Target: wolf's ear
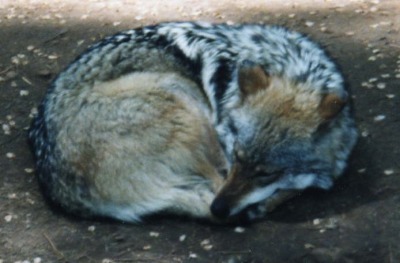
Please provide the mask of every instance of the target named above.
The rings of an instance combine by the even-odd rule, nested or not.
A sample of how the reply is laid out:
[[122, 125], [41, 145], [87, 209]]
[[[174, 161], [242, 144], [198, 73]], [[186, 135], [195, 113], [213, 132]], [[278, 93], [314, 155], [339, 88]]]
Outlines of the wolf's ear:
[[270, 83], [270, 78], [268, 74], [262, 69], [262, 67], [257, 65], [257, 66], [246, 67], [242, 67], [239, 71], [239, 77], [238, 75], [240, 89], [245, 97], [245, 96], [253, 94], [260, 90], [264, 89], [268, 87]]
[[323, 119], [327, 120], [331, 119], [341, 112], [341, 111], [346, 104], [348, 100], [348, 96], [347, 93], [341, 96], [333, 93], [323, 94], [318, 110], [320, 115]]

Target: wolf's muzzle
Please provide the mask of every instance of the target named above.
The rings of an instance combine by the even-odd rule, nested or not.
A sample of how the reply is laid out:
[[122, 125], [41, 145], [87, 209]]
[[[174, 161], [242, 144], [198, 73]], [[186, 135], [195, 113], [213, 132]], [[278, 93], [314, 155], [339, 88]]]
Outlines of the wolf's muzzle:
[[230, 214], [230, 208], [227, 201], [223, 198], [222, 197], [220, 198], [216, 198], [212, 203], [210, 208], [213, 215], [218, 218], [223, 219], [227, 218]]

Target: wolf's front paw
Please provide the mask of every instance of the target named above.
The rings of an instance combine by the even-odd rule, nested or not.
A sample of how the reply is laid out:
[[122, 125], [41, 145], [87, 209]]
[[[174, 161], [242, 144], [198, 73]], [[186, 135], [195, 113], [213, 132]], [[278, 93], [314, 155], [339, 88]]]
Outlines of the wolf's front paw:
[[259, 220], [265, 218], [266, 215], [268, 211], [268, 207], [267, 207], [265, 202], [261, 202], [249, 206], [248, 208], [243, 211], [244, 216], [244, 220], [248, 222], [251, 222]]

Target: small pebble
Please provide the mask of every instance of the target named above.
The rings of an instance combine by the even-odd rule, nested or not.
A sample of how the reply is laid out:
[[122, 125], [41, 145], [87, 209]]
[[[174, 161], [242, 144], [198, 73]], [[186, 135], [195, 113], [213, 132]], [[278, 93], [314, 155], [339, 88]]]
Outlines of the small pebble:
[[208, 239], [203, 240], [200, 244], [203, 248], [203, 249], [207, 250], [211, 250], [213, 246], [210, 244], [210, 240]]
[[33, 173], [34, 171], [34, 169], [30, 168], [25, 168], [24, 171], [29, 174]]
[[2, 124], [2, 128], [5, 135], [10, 135], [11, 133], [11, 129], [9, 125], [7, 124]]
[[305, 245], [304, 243], [304, 248], [307, 249], [311, 249], [315, 248], [315, 246], [311, 244], [307, 243]]
[[95, 227], [96, 226], [92, 225], [88, 227], [88, 231], [93, 232], [95, 231]]
[[114, 263], [114, 261], [110, 259], [106, 258], [101, 261], [103, 263]]
[[376, 82], [378, 79], [379, 78], [373, 77], [375, 78], [371, 78], [367, 81], [370, 83]]
[[143, 247], [143, 250], [150, 250], [151, 249], [151, 245], [147, 245]]
[[42, 261], [43, 260], [39, 257], [35, 257], [33, 261], [33, 263], [41, 263]]
[[384, 78], [389, 78], [390, 76], [390, 74], [381, 74], [381, 77]]
[[13, 71], [11, 70], [6, 73], [6, 77], [7, 79], [11, 79], [16, 77], [18, 75], [16, 71]]
[[374, 121], [377, 122], [383, 121], [386, 117], [385, 115], [378, 115], [374, 117]]
[[236, 227], [234, 230], [234, 232], [238, 233], [242, 233], [245, 232], [245, 228], [241, 227]]
[[157, 232], [151, 232], [150, 231], [149, 236], [154, 237], [159, 237], [159, 233]]
[[6, 222], [10, 222], [12, 220], [13, 216], [11, 215], [6, 215], [4, 218], [4, 219]]
[[59, 59], [58, 58], [58, 56], [56, 55], [49, 55], [47, 58], [51, 60]]
[[17, 197], [16, 193], [10, 193], [12, 194], [8, 194], [7, 197], [10, 199], [16, 199]]
[[6, 153], [6, 157], [10, 159], [13, 159], [17, 156], [13, 153], [11, 152], [7, 152], [9, 153]]
[[51, 19], [51, 15], [49, 14], [45, 14], [47, 15], [42, 15], [40, 18], [44, 20], [50, 20]]
[[328, 223], [323, 226], [327, 229], [336, 229], [338, 226], [338, 219], [334, 218], [330, 218], [328, 221]]
[[189, 253], [189, 258], [197, 258], [197, 254], [192, 252]]
[[385, 89], [386, 88], [386, 84], [384, 83], [378, 83], [377, 86], [378, 89]]
[[21, 62], [19, 58], [15, 56], [11, 58], [11, 63], [17, 65], [19, 65]]
[[37, 107], [35, 107], [31, 109], [29, 116], [29, 118], [33, 118], [38, 114], [38, 110]]
[[372, 12], [374, 12], [378, 11], [378, 8], [374, 6], [375, 7], [371, 7], [370, 10]]
[[186, 235], [181, 235], [179, 238], [180, 243], [181, 242], [185, 241], [186, 237]]
[[306, 21], [305, 24], [307, 27], [311, 27], [314, 26], [315, 23], [311, 21]]
[[20, 90], [19, 94], [21, 95], [19, 96], [25, 96], [29, 95], [29, 91], [27, 90]]
[[357, 172], [361, 174], [366, 172], [366, 168], [360, 168], [362, 169], [358, 169]]
[[362, 82], [361, 85], [363, 87], [372, 88], [373, 86], [371, 83], [367, 82]]
[[208, 239], [204, 239], [206, 240], [201, 241], [200, 245], [201, 243], [201, 247], [202, 246], [210, 244], [210, 240]]
[[37, 74], [39, 77], [45, 78], [49, 78], [51, 75], [52, 74], [50, 70], [46, 69], [42, 69], [38, 71]]
[[119, 22], [113, 22], [113, 26], [117, 26], [121, 24], [121, 22], [117, 21]]
[[390, 169], [386, 169], [385, 171], [384, 169], [384, 174], [387, 175], [392, 175], [394, 172], [394, 170]]
[[381, 21], [379, 24], [383, 26], [389, 26], [393, 24], [393, 22], [389, 21]]
[[393, 99], [395, 96], [395, 94], [388, 94], [385, 96], [389, 99]]
[[322, 233], [326, 232], [326, 229], [320, 229], [319, 232]]
[[203, 248], [204, 250], [208, 251], [212, 249], [214, 247], [210, 244], [208, 245], [204, 245]]
[[317, 218], [318, 219], [314, 219], [313, 221], [313, 225], [319, 225], [321, 222], [321, 220]]
[[362, 137], [368, 137], [369, 136], [369, 132], [367, 131], [362, 131], [361, 134]]

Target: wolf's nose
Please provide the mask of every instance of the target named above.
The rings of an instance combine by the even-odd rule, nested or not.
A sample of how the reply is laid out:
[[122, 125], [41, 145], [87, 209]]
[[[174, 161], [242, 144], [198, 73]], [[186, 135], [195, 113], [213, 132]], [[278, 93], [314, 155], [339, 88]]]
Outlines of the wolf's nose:
[[225, 218], [229, 216], [230, 212], [229, 206], [224, 198], [217, 198], [212, 202], [211, 207], [211, 209], [210, 207], [212, 214], [218, 218]]

